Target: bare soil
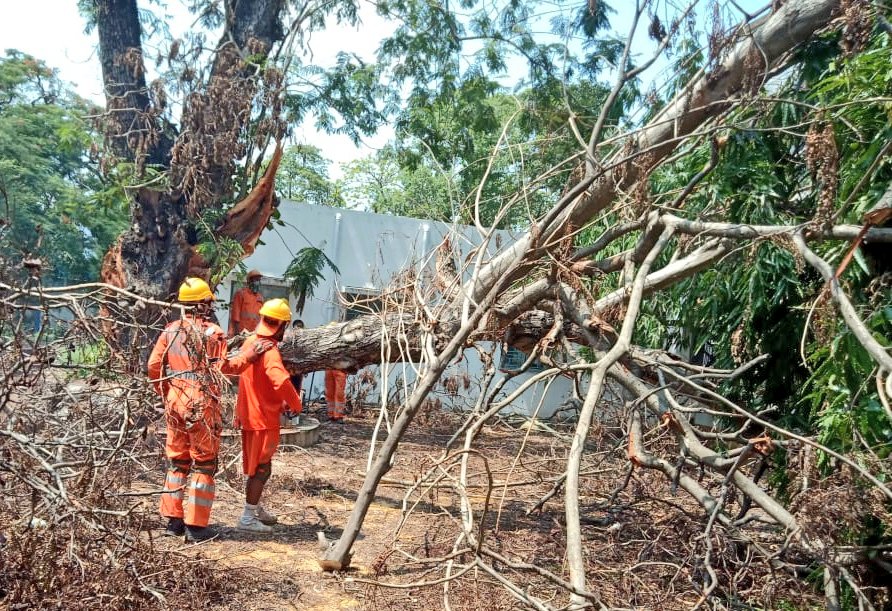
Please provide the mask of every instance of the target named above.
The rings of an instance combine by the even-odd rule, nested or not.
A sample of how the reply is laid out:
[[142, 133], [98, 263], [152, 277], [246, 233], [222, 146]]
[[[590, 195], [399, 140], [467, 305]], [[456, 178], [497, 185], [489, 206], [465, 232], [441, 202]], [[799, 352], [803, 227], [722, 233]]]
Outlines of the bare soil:
[[[323, 572], [316, 562], [321, 553], [316, 533], [322, 530], [331, 541], [340, 535], [361, 484], [374, 422], [371, 415], [349, 417], [344, 425], [323, 421], [321, 442], [311, 448], [285, 448], [274, 457], [272, 474], [262, 504], [280, 517], [272, 535], [249, 535], [234, 529], [244, 503], [237, 442], [224, 448], [212, 521], [221, 536], [198, 546], [160, 537], [152, 542], [159, 549], [186, 555], [214, 572], [225, 572], [237, 586], [207, 609], [414, 609], [443, 608], [443, 584], [389, 588], [367, 584], [372, 581], [406, 585], [443, 578], [443, 565], [424, 562], [450, 553], [459, 530], [459, 498], [446, 480], [408, 495], [409, 518], [403, 523], [406, 492], [434, 463], [460, 420], [460, 415], [421, 413], [399, 449], [397, 461], [382, 483], [355, 546], [351, 570], [335, 574]], [[697, 604], [704, 578], [697, 570], [705, 515], [686, 494], [668, 490], [664, 481], [651, 472], [635, 470], [626, 483], [625, 441], [620, 432], [597, 427], [592, 433], [580, 497], [589, 585], [608, 606], [639, 609], [688, 609]], [[535, 564], [566, 580], [563, 491], [527, 516], [565, 467], [568, 430], [530, 431], [495, 422], [476, 440], [468, 493], [478, 521], [483, 517], [486, 544], [514, 562]], [[796, 608], [818, 601], [810, 588], [748, 560], [734, 541], [720, 536], [715, 542], [725, 560], [720, 573], [723, 594], [734, 599], [756, 601], [770, 608], [790, 603]], [[524, 607], [493, 577], [475, 569], [451, 583], [448, 601], [452, 609], [515, 609]], [[493, 560], [492, 566], [556, 608], [567, 604], [566, 592], [530, 571], [518, 571]], [[189, 603], [175, 598], [168, 601], [173, 608]], [[155, 488], [163, 477], [159, 466]], [[161, 518], [153, 535], [161, 533]]]
[[[159, 536], [154, 542], [160, 550], [186, 553], [212, 571], [231, 571], [234, 579], [245, 581], [239, 592], [219, 608], [260, 610], [289, 608], [319, 610], [416, 607], [433, 592], [379, 589], [352, 581], [357, 578], [391, 580], [387, 572], [387, 560], [393, 557], [394, 536], [402, 518], [405, 487], [429, 467], [450, 436], [456, 416], [444, 415], [439, 427], [423, 419], [400, 445], [397, 462], [387, 475], [364, 522], [362, 533], [355, 544], [351, 570], [337, 574], [323, 572], [317, 562], [321, 552], [316, 533], [321, 530], [329, 540], [337, 539], [352, 510], [356, 492], [362, 483], [374, 421], [369, 417], [350, 417], [341, 425], [322, 420], [321, 442], [309, 448], [283, 447], [273, 459], [273, 474], [263, 495], [262, 505], [280, 518], [271, 535], [254, 535], [234, 529], [244, 503], [238, 442], [224, 445], [211, 524], [220, 533], [218, 539], [195, 545]], [[459, 498], [442, 486], [410, 500], [412, 514], [399, 533], [398, 547], [425, 558], [447, 552], [446, 542], [438, 540], [438, 529], [458, 518]], [[484, 432], [481, 447], [488, 451], [491, 471], [500, 472], [510, 468], [517, 432], [506, 428]], [[527, 451], [538, 446], [549, 453], [554, 439], [533, 433], [527, 441]], [[466, 601], [457, 608], [496, 608], [488, 587], [483, 599]], [[422, 578], [422, 571], [399, 567], [396, 581], [407, 582]], [[502, 507], [505, 530], [511, 532], [518, 507]], [[538, 531], [547, 538], [554, 525], [549, 518]], [[529, 480], [528, 467], [522, 465], [515, 480]], [[498, 597], [509, 608], [517, 606], [499, 591]], [[161, 535], [163, 523], [160, 518], [153, 535]], [[484, 500], [472, 492], [472, 501]], [[442, 586], [434, 594], [440, 599]], [[164, 474], [157, 472], [159, 483]]]

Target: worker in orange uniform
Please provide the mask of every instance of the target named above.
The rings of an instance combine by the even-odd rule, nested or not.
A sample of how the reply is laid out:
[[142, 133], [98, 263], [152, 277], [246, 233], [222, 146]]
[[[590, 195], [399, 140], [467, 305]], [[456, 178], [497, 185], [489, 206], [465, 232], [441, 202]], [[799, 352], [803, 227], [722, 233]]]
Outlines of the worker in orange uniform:
[[222, 428], [220, 396], [223, 373], [235, 374], [259, 357], [262, 350], [270, 348], [269, 343], [253, 345], [228, 361], [225, 356], [226, 345], [223, 330], [210, 321], [214, 297], [207, 283], [199, 278], [187, 278], [179, 288], [178, 301], [194, 307], [181, 318], [167, 325], [156, 342], [148, 361], [148, 377], [165, 404], [167, 436], [165, 449], [169, 464], [160, 504], [160, 513], [169, 520], [164, 534], [186, 537], [189, 542], [206, 540], [216, 535], [208, 526], [215, 493], [215, 475]]
[[343, 371], [330, 369], [325, 371], [325, 394], [327, 409], [327, 414], [330, 421], [338, 423], [343, 422], [346, 412], [346, 387], [347, 373]]
[[271, 474], [271, 460], [278, 446], [280, 434], [280, 415], [284, 409], [289, 416], [299, 414], [302, 410], [301, 400], [290, 380], [289, 372], [285, 368], [277, 345], [283, 338], [291, 317], [290, 306], [286, 300], [277, 298], [265, 302], [259, 311], [260, 321], [253, 335], [249, 336], [242, 350], [252, 351], [252, 346], [255, 342], [270, 341], [273, 345], [241, 373], [235, 413], [235, 427], [242, 430], [242, 461], [244, 473], [247, 477], [245, 492], [246, 496], [244, 511], [237, 524], [239, 530], [257, 533], [269, 533], [278, 519], [260, 506], [260, 499], [265, 485]]
[[251, 332], [255, 330], [260, 318], [259, 311], [263, 303], [263, 298], [259, 291], [259, 282], [262, 275], [258, 270], [252, 269], [247, 273], [245, 286], [236, 293], [232, 301], [229, 319], [229, 335], [233, 336], [244, 330]]

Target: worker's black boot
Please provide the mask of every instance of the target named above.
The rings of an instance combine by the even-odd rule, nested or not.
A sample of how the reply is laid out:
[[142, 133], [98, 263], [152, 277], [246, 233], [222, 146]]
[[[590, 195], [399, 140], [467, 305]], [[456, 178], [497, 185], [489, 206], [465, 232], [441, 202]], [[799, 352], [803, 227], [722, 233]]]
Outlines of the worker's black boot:
[[185, 524], [185, 541], [188, 543], [197, 543], [210, 540], [217, 537], [218, 533], [213, 529], [209, 527], [202, 527]]
[[166, 536], [174, 536], [176, 537], [183, 536], [185, 532], [185, 524], [183, 518], [170, 517], [163, 534]]

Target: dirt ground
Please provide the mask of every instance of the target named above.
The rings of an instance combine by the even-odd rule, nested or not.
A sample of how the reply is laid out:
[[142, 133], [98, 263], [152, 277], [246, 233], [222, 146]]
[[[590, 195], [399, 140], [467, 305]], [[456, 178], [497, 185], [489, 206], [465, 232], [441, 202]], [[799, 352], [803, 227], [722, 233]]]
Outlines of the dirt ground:
[[[337, 539], [352, 510], [355, 493], [361, 485], [374, 423], [371, 417], [355, 416], [338, 425], [323, 420], [320, 442], [309, 448], [286, 447], [273, 458], [273, 473], [261, 502], [280, 518], [271, 535], [255, 535], [237, 531], [234, 526], [242, 510], [244, 500], [237, 441], [225, 444], [221, 464], [225, 467], [217, 480], [217, 495], [210, 524], [221, 533], [217, 539], [192, 546], [170, 538], [158, 538], [155, 543], [163, 550], [176, 550], [207, 564], [208, 570], [233, 572], [235, 579], [248, 578], [240, 594], [216, 608], [261, 610], [290, 608], [322, 611], [381, 607], [414, 608], [422, 601], [412, 598], [412, 591], [385, 590], [370, 598], [370, 586], [353, 582], [353, 578], [373, 578], [381, 573], [383, 560], [393, 548], [394, 535], [401, 520], [405, 486], [387, 482], [410, 482], [430, 464], [428, 458], [437, 455], [450, 434], [446, 421], [438, 428], [422, 421], [400, 446], [397, 463], [387, 475], [365, 520], [360, 537], [355, 544], [351, 570], [340, 574], [324, 573], [317, 564], [320, 550], [316, 532], [323, 531], [330, 540]], [[438, 523], [458, 515], [458, 498], [448, 492], [426, 494], [399, 535], [400, 548], [423, 550], [430, 556]], [[484, 434], [483, 445], [492, 451], [490, 468], [498, 470], [510, 465], [513, 455], [508, 449], [516, 433], [507, 428], [500, 433], [493, 430]], [[549, 440], [532, 435], [527, 444], [549, 444]], [[469, 608], [490, 608], [483, 600]], [[413, 581], [411, 575], [402, 574], [397, 581]], [[156, 534], [160, 535], [162, 523], [159, 518]]]
[[[264, 610], [417, 609], [444, 608], [443, 584], [397, 589], [370, 585], [362, 580], [404, 584], [436, 580], [444, 575], [443, 564], [425, 560], [449, 555], [460, 527], [459, 498], [448, 485], [413, 492], [408, 502], [413, 511], [403, 524], [403, 502], [409, 488], [429, 469], [462, 419], [460, 415], [437, 412], [420, 413], [400, 447], [397, 461], [378, 490], [355, 545], [351, 571], [336, 574], [324, 573], [316, 563], [320, 553], [316, 532], [323, 531], [329, 540], [336, 540], [348, 518], [363, 477], [374, 422], [371, 414], [350, 416], [345, 424], [322, 423], [321, 442], [309, 448], [289, 448], [278, 453], [262, 503], [281, 520], [271, 535], [248, 535], [233, 528], [244, 504], [237, 441], [224, 448], [211, 524], [221, 532], [218, 539], [193, 546], [162, 536], [152, 542], [162, 550], [185, 556], [238, 584], [201, 608]], [[597, 426], [590, 435], [579, 498], [590, 585], [607, 606], [636, 609], [690, 609], [702, 593], [703, 576], [698, 568], [704, 518], [703, 510], [688, 497], [668, 488], [653, 472], [635, 470], [629, 474], [622, 433]], [[536, 511], [530, 511], [551, 489], [565, 467], [570, 427], [535, 432], [499, 420], [484, 428], [471, 461], [468, 494], [488, 547], [515, 563], [534, 564], [566, 579], [563, 490]], [[755, 608], [810, 605], [816, 596], [807, 586], [781, 576], [735, 552], [738, 544], [722, 535], [715, 544], [729, 552], [720, 577], [725, 595], [743, 601], [758, 601]], [[492, 576], [475, 569], [450, 584], [450, 609], [515, 609], [524, 607]], [[492, 560], [492, 566], [539, 599], [559, 608], [567, 603], [566, 591], [532, 572]], [[169, 600], [176, 609], [189, 601]], [[160, 517], [153, 535], [161, 535]]]
[[[133, 460], [115, 465], [113, 495], [126, 488], [115, 507], [128, 507], [108, 528], [128, 528], [144, 545], [134, 546], [125, 563], [106, 561], [113, 537], [97, 538], [93, 522], [74, 522], [52, 531], [27, 529], [8, 544], [9, 584], [18, 585], [11, 600], [26, 601], [23, 608], [94, 608], [102, 601], [137, 601], [152, 609], [157, 604], [172, 609], [300, 609], [305, 610], [446, 608], [442, 577], [461, 528], [457, 479], [460, 454], [454, 446], [448, 460], [442, 461], [443, 448], [468, 415], [445, 412], [432, 405], [420, 410], [400, 445], [395, 463], [380, 485], [355, 544], [351, 570], [331, 575], [320, 570], [317, 531], [333, 541], [340, 537], [363, 479], [376, 411], [353, 413], [344, 424], [322, 423], [320, 443], [308, 448], [283, 448], [276, 456], [262, 503], [281, 520], [271, 535], [249, 535], [234, 528], [244, 502], [238, 437], [223, 445], [212, 522], [220, 537], [194, 546], [162, 535], [163, 523], [156, 506], [164, 470], [162, 422], [151, 423], [134, 441]], [[564, 472], [573, 425], [552, 423], [538, 431], [510, 419], [489, 422], [475, 441], [469, 459], [466, 495], [474, 511], [480, 557], [466, 550], [453, 557], [456, 566], [468, 566], [448, 583], [448, 604], [453, 611], [524, 608], [506, 588], [512, 586], [556, 609], [567, 605], [567, 590], [542, 572], [567, 579], [564, 490], [544, 501]], [[592, 592], [611, 609], [691, 609], [700, 600], [706, 579], [702, 561], [706, 516], [701, 506], [652, 469], [632, 469], [626, 453], [627, 438], [621, 429], [600, 421], [593, 426], [587, 440], [578, 493], [587, 581]], [[713, 529], [711, 540], [720, 596], [742, 609], [807, 608], [820, 603], [820, 594], [807, 582], [781, 572], [755, 557], [739, 535], [774, 550], [785, 538], [764, 516], [751, 510], [751, 519], [740, 533]], [[649, 448], [670, 457], [677, 450], [670, 432], [657, 427], [648, 435]], [[720, 494], [721, 478], [699, 478], [712, 494]], [[437, 485], [417, 484], [432, 470], [440, 479]], [[78, 554], [90, 562], [71, 564]], [[309, 414], [318, 416], [318, 406], [309, 405]], [[36, 579], [33, 567], [39, 567], [44, 578]], [[108, 496], [94, 499], [109, 504]]]

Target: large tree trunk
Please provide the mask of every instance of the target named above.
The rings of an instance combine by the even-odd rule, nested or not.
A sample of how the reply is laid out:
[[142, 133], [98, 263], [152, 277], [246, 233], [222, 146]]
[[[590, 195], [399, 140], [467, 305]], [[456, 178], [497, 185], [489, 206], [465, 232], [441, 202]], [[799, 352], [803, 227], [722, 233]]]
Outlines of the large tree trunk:
[[[195, 223], [208, 208], [232, 201], [236, 162], [248, 152], [244, 136], [257, 90], [259, 63], [249, 63], [248, 58], [258, 62], [283, 35], [279, 19], [285, 0], [225, 1], [226, 26], [218, 47], [210, 77], [186, 98], [178, 135], [163, 119], [161, 101], [155, 102], [145, 79], [145, 68], [136, 0], [94, 0], [108, 113], [105, 125], [109, 150], [115, 155], [109, 162], [122, 161], [132, 164], [137, 176], [150, 164], [160, 171], [169, 171], [170, 187], [160, 191], [144, 187], [133, 190], [131, 205], [132, 227], [122, 235], [105, 256], [101, 273], [102, 280], [151, 298], [169, 300], [186, 274], [207, 275], [207, 265], [194, 253], [197, 240]], [[232, 209], [239, 218], [224, 217], [216, 233], [239, 240], [246, 252], [251, 252], [275, 205], [272, 181], [278, 164], [273, 162], [259, 188]], [[283, 126], [274, 123], [267, 133], [280, 137]]]
[[[279, 346], [283, 359], [290, 371], [300, 373], [328, 369], [338, 369], [353, 372], [367, 365], [381, 364], [382, 352], [391, 356], [389, 363], [404, 359], [416, 361], [422, 357], [422, 332], [414, 316], [407, 314], [391, 314], [382, 316], [371, 314], [343, 323], [303, 330], [296, 334], [289, 334]], [[582, 339], [584, 331], [570, 320], [560, 320], [559, 329], [554, 330], [556, 318], [552, 312], [532, 309], [513, 320], [506, 321], [498, 317], [470, 335], [469, 341], [502, 342], [528, 352], [552, 331], [572, 341]], [[457, 313], [438, 327], [432, 338], [432, 347], [437, 352], [441, 351], [460, 330], [459, 318]], [[607, 348], [613, 335], [610, 328], [602, 328], [600, 322], [591, 322], [585, 330], [603, 338], [602, 348]]]
[[152, 164], [164, 164], [169, 156], [170, 140], [161, 136], [157, 119], [146, 85], [140, 23], [135, 0], [104, 0], [95, 4], [100, 46], [99, 53], [107, 102], [105, 128], [110, 150], [121, 159], [142, 165], [147, 161]]

